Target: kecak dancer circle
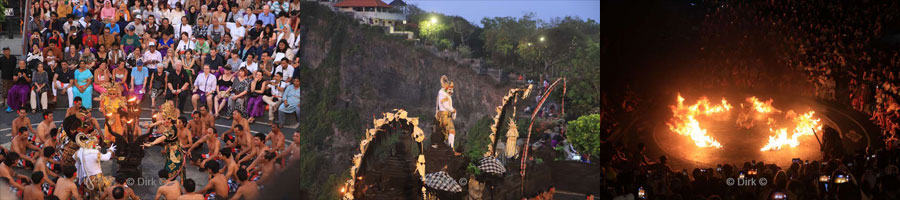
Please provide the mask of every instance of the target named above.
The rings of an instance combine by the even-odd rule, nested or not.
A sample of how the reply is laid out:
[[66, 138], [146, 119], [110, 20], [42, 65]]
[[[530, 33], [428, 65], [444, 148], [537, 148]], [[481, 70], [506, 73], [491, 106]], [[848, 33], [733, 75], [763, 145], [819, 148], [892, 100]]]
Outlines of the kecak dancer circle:
[[179, 141], [177, 135], [178, 128], [174, 127], [176, 123], [181, 123], [177, 120], [180, 111], [177, 109], [172, 101], [168, 101], [161, 106], [160, 112], [155, 115], [155, 117], [158, 121], [149, 126], [156, 130], [157, 132], [163, 134], [150, 142], [143, 145], [145, 147], [149, 147], [157, 144], [164, 143], [166, 161], [164, 167], [165, 170], [170, 178], [176, 176], [181, 175], [183, 180], [185, 177], [183, 173], [185, 155], [184, 150]]
[[78, 133], [75, 137], [76, 142], [80, 148], [76, 151], [72, 157], [75, 159], [75, 166], [77, 170], [77, 178], [78, 182], [85, 190], [88, 197], [99, 197], [112, 182], [112, 178], [103, 176], [101, 165], [101, 161], [108, 161], [111, 157], [117, 146], [113, 145], [107, 150], [106, 148], [100, 149], [97, 137], [83, 133]]

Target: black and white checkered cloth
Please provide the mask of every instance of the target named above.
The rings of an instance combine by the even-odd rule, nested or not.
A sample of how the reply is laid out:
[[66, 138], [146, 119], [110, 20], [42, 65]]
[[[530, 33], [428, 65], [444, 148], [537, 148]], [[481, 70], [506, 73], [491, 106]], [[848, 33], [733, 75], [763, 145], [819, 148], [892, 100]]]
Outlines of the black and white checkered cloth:
[[446, 191], [453, 192], [461, 192], [462, 190], [461, 186], [446, 172], [440, 171], [441, 172], [436, 172], [425, 175], [425, 185], [433, 189]]
[[503, 166], [499, 160], [493, 157], [485, 157], [480, 160], [480, 163], [478, 167], [482, 172], [483, 172], [495, 175], [501, 175], [505, 173], [506, 171], [505, 167]]

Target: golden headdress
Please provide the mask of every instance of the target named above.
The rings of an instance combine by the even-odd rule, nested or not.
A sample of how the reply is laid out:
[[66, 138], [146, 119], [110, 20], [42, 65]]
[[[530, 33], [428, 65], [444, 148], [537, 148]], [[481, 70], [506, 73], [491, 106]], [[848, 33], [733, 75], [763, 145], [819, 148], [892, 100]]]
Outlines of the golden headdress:
[[97, 146], [97, 140], [94, 136], [81, 132], [76, 135], [75, 140], [76, 138], [76, 144], [82, 148], [93, 149], [99, 148]]
[[447, 90], [447, 92], [452, 92], [455, 84], [451, 81], [449, 79], [446, 75], [442, 75], [440, 79], [442, 87], [442, 88]]
[[122, 92], [122, 86], [113, 82], [105, 82], [107, 83], [103, 83], [102, 85], [107, 91], [108, 92], [103, 94], [109, 94], [115, 92], [119, 93], [117, 94], [122, 94], [119, 92]]
[[171, 120], [176, 119], [180, 116], [177, 109], [172, 101], [167, 101], [160, 106], [160, 110], [158, 114], [159, 114], [162, 120]]
[[[172, 101], [167, 101], [161, 105], [158, 113], [154, 117], [165, 122], [167, 121], [176, 120], [180, 116], [179, 112]], [[164, 135], [168, 135], [174, 133], [174, 129], [173, 131], [170, 125], [164, 125], [159, 127], [159, 132], [163, 133]]]

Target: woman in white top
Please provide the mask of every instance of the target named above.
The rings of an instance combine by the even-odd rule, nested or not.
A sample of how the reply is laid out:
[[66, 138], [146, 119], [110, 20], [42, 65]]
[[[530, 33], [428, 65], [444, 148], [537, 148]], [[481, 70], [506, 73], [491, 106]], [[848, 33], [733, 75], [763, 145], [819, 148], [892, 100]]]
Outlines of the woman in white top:
[[196, 112], [199, 107], [198, 100], [205, 99], [208, 108], [214, 108], [212, 102], [212, 98], [215, 94], [217, 87], [217, 79], [215, 75], [211, 73], [209, 65], [203, 65], [203, 69], [201, 73], [197, 74], [196, 78], [193, 84], [194, 85], [193, 94], [191, 100], [192, 106]]
[[28, 53], [27, 57], [26, 58], [26, 62], [30, 64], [31, 62], [36, 60], [38, 64], [39, 63], [42, 63], [44, 59], [43, 52], [42, 54], [41, 50], [36, 43], [32, 47], [32, 52]]
[[245, 68], [251, 73], [255, 73], [258, 69], [258, 65], [255, 60], [255, 56], [252, 54], [248, 54], [246, 60], [246, 61], [241, 64], [240, 68]]
[[184, 32], [181, 34], [181, 38], [178, 43], [176, 49], [178, 53], [182, 53], [188, 50], [192, 50], [195, 49], [195, 43], [194, 43], [192, 38], [190, 38], [189, 34]]
[[166, 13], [166, 17], [169, 19], [173, 26], [173, 27], [180, 26], [182, 23], [182, 17], [184, 16], [184, 12], [183, 8], [179, 3], [179, 6], [175, 6], [170, 10]]

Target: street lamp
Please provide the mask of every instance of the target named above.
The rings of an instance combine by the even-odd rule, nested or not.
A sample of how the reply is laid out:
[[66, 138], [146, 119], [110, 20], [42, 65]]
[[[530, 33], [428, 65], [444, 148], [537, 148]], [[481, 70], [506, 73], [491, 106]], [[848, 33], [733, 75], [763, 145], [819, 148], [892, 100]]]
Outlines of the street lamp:
[[541, 36], [539, 39], [540, 42], [544, 42], [545, 38], [544, 36]]
[[437, 17], [432, 16], [430, 20], [431, 23], [434, 24], [438, 22], [438, 21]]

